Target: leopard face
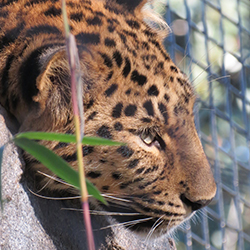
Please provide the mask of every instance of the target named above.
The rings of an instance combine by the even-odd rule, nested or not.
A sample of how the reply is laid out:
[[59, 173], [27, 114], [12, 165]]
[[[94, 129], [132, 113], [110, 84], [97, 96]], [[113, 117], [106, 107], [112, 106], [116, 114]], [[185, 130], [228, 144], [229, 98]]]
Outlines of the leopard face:
[[[75, 36], [79, 52], [82, 71], [85, 126], [85, 136], [97, 136], [126, 143], [117, 147], [83, 145], [83, 151], [86, 176], [105, 195], [110, 206], [104, 207], [93, 200], [90, 201], [93, 206], [110, 211], [131, 213], [131, 216], [118, 216], [114, 218], [122, 223], [131, 220], [140, 220], [136, 224], [128, 226], [130, 230], [145, 236], [156, 222], [160, 222], [153, 235], [157, 236], [170, 230], [192, 215], [194, 211], [207, 205], [215, 195], [216, 189], [214, 179], [195, 128], [193, 108], [195, 101], [195, 93], [189, 81], [172, 61], [164, 49], [160, 36], [143, 21], [141, 9], [143, 1], [85, 1], [71, 0], [67, 9], [70, 20], [71, 31]], [[71, 106], [70, 77], [64, 42], [63, 27], [59, 2], [53, 1], [17, 0], [3, 3], [0, 12], [0, 22], [4, 28], [0, 31], [0, 55], [1, 102], [20, 122], [20, 131], [52, 131], [64, 133], [74, 133], [73, 115]], [[73, 167], [77, 168], [75, 145], [46, 141], [44, 144], [70, 163]], [[49, 180], [43, 176], [39, 183], [51, 190], [67, 190], [73, 193], [77, 192], [57, 181]], [[43, 165], [35, 161], [29, 155], [24, 155], [27, 164], [31, 170], [50, 173]], [[7, 13], [9, 21], [4, 17], [3, 13]]]

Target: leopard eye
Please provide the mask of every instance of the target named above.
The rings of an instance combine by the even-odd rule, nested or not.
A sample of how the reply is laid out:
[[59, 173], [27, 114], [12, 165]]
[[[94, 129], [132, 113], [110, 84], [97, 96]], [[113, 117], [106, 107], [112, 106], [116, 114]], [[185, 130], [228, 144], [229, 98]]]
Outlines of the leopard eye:
[[160, 150], [164, 150], [166, 149], [166, 145], [164, 141], [155, 131], [151, 130], [145, 130], [141, 132], [140, 137], [143, 142], [149, 147], [154, 146]]
[[152, 143], [155, 139], [155, 133], [153, 133], [149, 131], [143, 131], [141, 134], [141, 138], [143, 142], [147, 145], [153, 144]]

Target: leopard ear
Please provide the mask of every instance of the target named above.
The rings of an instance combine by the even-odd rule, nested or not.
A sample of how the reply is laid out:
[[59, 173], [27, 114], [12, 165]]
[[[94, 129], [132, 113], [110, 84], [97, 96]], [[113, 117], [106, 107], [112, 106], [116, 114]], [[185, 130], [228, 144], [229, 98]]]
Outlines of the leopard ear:
[[141, 11], [141, 9], [147, 1], [148, 0], [112, 0], [115, 2], [120, 5], [124, 6], [127, 9], [132, 12], [136, 10], [137, 11]]

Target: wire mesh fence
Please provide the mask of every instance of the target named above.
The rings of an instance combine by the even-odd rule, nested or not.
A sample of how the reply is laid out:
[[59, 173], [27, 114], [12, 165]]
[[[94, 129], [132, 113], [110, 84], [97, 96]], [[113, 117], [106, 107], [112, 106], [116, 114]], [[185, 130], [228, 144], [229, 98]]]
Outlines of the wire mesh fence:
[[172, 31], [165, 41], [166, 48], [177, 65], [188, 75], [198, 94], [198, 99], [196, 107], [196, 125], [206, 154], [213, 170], [218, 189], [215, 198], [208, 208], [199, 213], [196, 219], [187, 222], [177, 233], [177, 246], [179, 250], [200, 250], [204, 249], [245, 250], [250, 250], [250, 0], [162, 0], [155, 2], [153, 8], [165, 18]]

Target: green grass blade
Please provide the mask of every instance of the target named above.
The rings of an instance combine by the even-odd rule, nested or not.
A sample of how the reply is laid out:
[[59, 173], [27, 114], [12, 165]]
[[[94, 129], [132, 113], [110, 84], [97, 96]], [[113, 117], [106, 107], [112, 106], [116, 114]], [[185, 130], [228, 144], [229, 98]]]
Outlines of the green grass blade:
[[41, 145], [34, 141], [30, 140], [26, 138], [14, 138], [14, 140], [15, 144], [32, 155], [39, 161], [52, 171], [58, 176], [63, 179], [70, 184], [74, 185], [75, 187], [79, 189], [79, 181], [77, 172], [70, 167], [67, 163], [67, 162], [45, 147]]
[[103, 198], [97, 188], [87, 179], [85, 179], [86, 181], [87, 188], [89, 196], [90, 195], [91, 195], [95, 198], [99, 200], [106, 205], [108, 205], [107, 201]]
[[3, 145], [0, 149], [0, 202], [1, 210], [3, 210], [3, 206], [2, 193], [2, 184], [1, 182], [2, 178], [1, 173], [2, 165], [3, 155], [4, 147]]
[[[42, 132], [25, 132], [16, 135], [16, 138], [24, 138], [36, 140], [41, 140], [58, 141], [68, 143], [76, 143], [76, 139], [75, 135], [69, 134], [52, 133]], [[88, 145], [94, 145], [92, 146], [98, 145], [102, 145], [115, 146], [124, 145], [123, 143], [117, 142], [102, 138], [96, 137], [89, 137], [85, 136], [82, 141], [83, 144]]]
[[[68, 183], [74, 186], [78, 189], [80, 189], [79, 176], [77, 172], [73, 169], [71, 167], [67, 162], [53, 152], [47, 148], [41, 145], [36, 142], [26, 138], [14, 138], [13, 140], [17, 146], [18, 146], [29, 153], [33, 156], [59, 177], [61, 178]], [[87, 185], [88, 193], [97, 199], [104, 203], [106, 203], [104, 199], [96, 188], [88, 182], [87, 181]]]
[[26, 132], [15, 135], [15, 138], [24, 138], [36, 140], [43, 140], [54, 141], [58, 141], [68, 143], [76, 143], [76, 139], [75, 135], [71, 134], [50, 133], [47, 132]]
[[124, 143], [112, 141], [107, 139], [96, 137], [89, 137], [85, 136], [82, 140], [82, 143], [86, 145], [103, 145], [114, 146], [125, 145]]

